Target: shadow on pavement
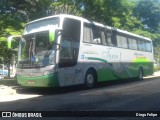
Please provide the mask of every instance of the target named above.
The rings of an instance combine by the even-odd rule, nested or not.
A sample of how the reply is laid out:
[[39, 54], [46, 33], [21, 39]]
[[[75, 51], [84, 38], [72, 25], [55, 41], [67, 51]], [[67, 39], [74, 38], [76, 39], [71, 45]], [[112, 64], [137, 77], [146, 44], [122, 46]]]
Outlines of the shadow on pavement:
[[[68, 93], [81, 91], [88, 90], [90, 90], [83, 85], [75, 85], [77, 86], [72, 86], [57, 88], [39, 88], [27, 87], [15, 86], [14, 88], [18, 94], [35, 94], [44, 95], [42, 96], [47, 95], [62, 94]], [[106, 82], [98, 83], [95, 88], [91, 88], [94, 89], [96, 89], [106, 87], [115, 86], [113, 85], [129, 84], [135, 82], [139, 82], [141, 81], [130, 79], [125, 79], [121, 80], [109, 81]]]

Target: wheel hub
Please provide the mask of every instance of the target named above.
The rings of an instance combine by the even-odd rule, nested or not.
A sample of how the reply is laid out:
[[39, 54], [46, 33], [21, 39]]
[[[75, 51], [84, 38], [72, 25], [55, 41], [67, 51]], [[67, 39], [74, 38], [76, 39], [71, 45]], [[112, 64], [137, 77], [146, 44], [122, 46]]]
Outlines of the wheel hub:
[[93, 77], [90, 73], [87, 77], [87, 83], [92, 84], [94, 80], [93, 81]]

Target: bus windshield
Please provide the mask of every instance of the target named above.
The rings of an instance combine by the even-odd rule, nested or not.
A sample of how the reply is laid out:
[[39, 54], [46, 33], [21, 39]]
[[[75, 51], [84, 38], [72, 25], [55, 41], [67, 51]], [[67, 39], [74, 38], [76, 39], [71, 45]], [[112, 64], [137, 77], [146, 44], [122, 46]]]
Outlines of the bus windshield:
[[21, 60], [19, 62], [18, 67], [21, 68], [29, 68], [44, 67], [50, 65], [54, 65], [55, 63], [55, 52], [56, 44], [52, 43], [54, 42], [49, 41], [49, 31], [45, 32], [41, 32], [33, 34], [23, 36], [24, 41], [22, 42], [21, 47]]

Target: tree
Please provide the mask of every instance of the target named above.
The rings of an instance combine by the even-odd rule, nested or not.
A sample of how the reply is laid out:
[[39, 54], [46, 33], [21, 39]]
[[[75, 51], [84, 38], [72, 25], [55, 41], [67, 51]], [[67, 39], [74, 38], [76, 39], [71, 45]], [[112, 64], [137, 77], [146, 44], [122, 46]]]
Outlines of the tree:
[[144, 26], [144, 29], [149, 31], [153, 33], [155, 33], [160, 32], [160, 1], [158, 0], [141, 0], [135, 8], [134, 11], [135, 16], [141, 20]]
[[[15, 54], [15, 53], [7, 49], [7, 37], [11, 36], [9, 35], [14, 35], [21, 34], [22, 32], [23, 26], [24, 28], [24, 24], [23, 20], [24, 21], [23, 17], [17, 10], [14, 6], [14, 2], [10, 0], [3, 0], [1, 1], [0, 2], [0, 27], [1, 25], [0, 30], [0, 57], [2, 57], [4, 59], [4, 64], [9, 65], [10, 65], [10, 62], [11, 64], [13, 54]], [[0, 63], [2, 63], [3, 62], [1, 59]], [[10, 74], [10, 69], [9, 72]], [[8, 68], [10, 68], [9, 66]]]
[[159, 0], [135, 0], [137, 1], [131, 0], [14, 0], [16, 1], [10, 0], [1, 0], [0, 3], [0, 52], [0, 56], [4, 57], [8, 61], [13, 53], [11, 51], [7, 51], [7, 45], [6, 41], [8, 36], [13, 35], [22, 34], [25, 24], [30, 21], [36, 19], [56, 14], [70, 14], [83, 17], [93, 21], [99, 22], [110, 26], [129, 31], [143, 36], [150, 37], [154, 42], [155, 47], [160, 45], [159, 35], [160, 19], [160, 4]]
[[150, 37], [153, 41], [154, 47], [154, 53], [156, 62], [158, 60], [159, 62], [160, 58], [159, 50], [160, 44], [160, 1], [158, 0], [141, 0], [137, 5], [134, 10], [134, 15], [142, 21], [143, 25], [143, 31], [141, 32], [145, 33], [146, 32], [145, 36], [146, 36]]
[[135, 31], [135, 28], [140, 29], [142, 28], [142, 24], [141, 21], [136, 18], [133, 14], [133, 8], [135, 7], [135, 3], [131, 2], [128, 0], [84, 0], [83, 3], [83, 9], [82, 13], [83, 17], [88, 18], [88, 19], [103, 23], [104, 24], [121, 29], [127, 30], [130, 31]]
[[83, 5], [83, 4], [82, 0], [56, 0], [53, 2], [52, 3], [50, 7], [50, 13], [51, 15], [58, 14], [70, 14], [74, 15], [81, 16], [81, 10], [83, 9], [81, 9]]

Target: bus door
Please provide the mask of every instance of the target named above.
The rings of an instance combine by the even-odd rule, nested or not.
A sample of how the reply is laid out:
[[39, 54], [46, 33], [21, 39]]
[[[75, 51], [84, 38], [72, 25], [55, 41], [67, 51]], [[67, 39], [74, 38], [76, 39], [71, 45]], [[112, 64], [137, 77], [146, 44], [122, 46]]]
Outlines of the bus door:
[[77, 64], [79, 51], [80, 39], [80, 21], [75, 20], [67, 18], [65, 18], [64, 21], [63, 25], [63, 29], [61, 39], [60, 45], [59, 60], [58, 67], [59, 67], [58, 71], [59, 81], [60, 86], [65, 86], [79, 84], [83, 82], [82, 79], [82, 71], [79, 64]]

